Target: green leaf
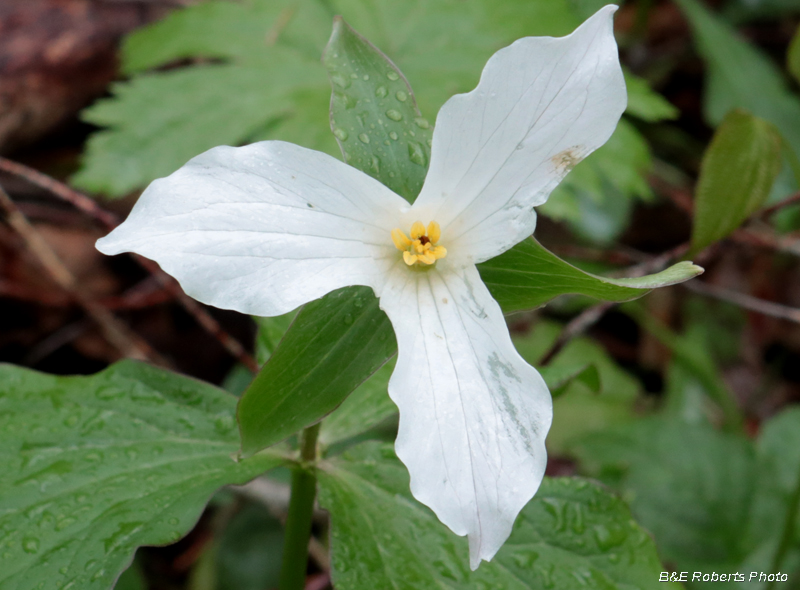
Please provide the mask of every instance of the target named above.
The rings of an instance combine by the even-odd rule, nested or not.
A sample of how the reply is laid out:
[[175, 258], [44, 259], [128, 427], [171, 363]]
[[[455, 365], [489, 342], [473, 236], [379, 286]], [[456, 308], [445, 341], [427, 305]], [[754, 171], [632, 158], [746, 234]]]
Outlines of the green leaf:
[[243, 509], [235, 514], [216, 541], [214, 549], [216, 590], [261, 590], [267, 588], [277, 588], [283, 551], [284, 530], [280, 523], [265, 507], [255, 504], [246, 504]]
[[[783, 560], [777, 566], [773, 563], [800, 480], [800, 411], [790, 408], [764, 424], [756, 444], [742, 436], [717, 432], [706, 423], [690, 424], [670, 418], [653, 418], [586, 437], [573, 449], [580, 459], [583, 469], [613, 485], [631, 499], [633, 513], [654, 535], [662, 557], [673, 563], [678, 571], [795, 571], [800, 565], [800, 539], [796, 534], [790, 539]], [[764, 589], [769, 585], [753, 581], [754, 588]], [[707, 587], [706, 582], [688, 585], [697, 588]], [[714, 587], [735, 587], [731, 584], [722, 583]]]
[[717, 130], [703, 158], [696, 190], [692, 238], [692, 251], [697, 252], [732, 233], [764, 203], [781, 168], [781, 138], [779, 132], [769, 123], [745, 112], [736, 110], [729, 113]]
[[328, 446], [340, 441], [356, 436], [365, 432], [399, 411], [388, 395], [388, 383], [395, 366], [395, 359], [391, 359], [356, 389], [350, 395], [338, 408], [323, 421], [319, 436], [320, 442]]
[[648, 122], [653, 122], [676, 119], [680, 113], [679, 109], [667, 101], [664, 97], [653, 90], [645, 80], [625, 71], [625, 78], [628, 94], [627, 114]]
[[[325, 71], [319, 62], [335, 14], [341, 15], [357, 30], [389, 56], [414, 85], [420, 110], [432, 120], [441, 106], [451, 95], [474, 89], [486, 60], [497, 50], [524, 35], [568, 35], [585, 17], [586, 2], [576, 3], [571, 0], [473, 0], [467, 3], [450, 0], [413, 0], [399, 3], [394, 0], [252, 0], [237, 2], [211, 0], [174, 11], [166, 19], [138, 30], [127, 38], [123, 48], [123, 69], [132, 75], [131, 80], [114, 85], [111, 98], [100, 100], [84, 112], [84, 119], [104, 129], [91, 135], [81, 169], [72, 181], [87, 190], [119, 197], [177, 169], [193, 156], [218, 144], [234, 145], [265, 139], [281, 139], [334, 155], [340, 152], [327, 127], [329, 95]], [[600, 174], [621, 191], [624, 199], [648, 193], [643, 175], [649, 168], [649, 153], [641, 135], [633, 129], [634, 143], [626, 138], [612, 154], [593, 156]], [[606, 207], [617, 203], [618, 197], [594, 182], [590, 198]], [[619, 176], [639, 177], [636, 183], [619, 184]], [[170, 66], [156, 73], [145, 71]]]
[[800, 82], [800, 27], [799, 27], [790, 44], [787, 53], [787, 67], [789, 71], [795, 79], [796, 81]]
[[652, 289], [686, 281], [702, 273], [703, 269], [688, 262], [681, 262], [659, 273], [642, 277], [617, 279], [602, 277], [585, 272], [560, 259], [540, 245], [534, 238], [522, 242], [507, 252], [478, 266], [482, 278], [505, 313], [540, 306], [562, 294], [581, 294], [610, 301], [624, 301], [640, 297]]
[[350, 287], [335, 291], [320, 299], [305, 305], [275, 351], [240, 400], [238, 414], [243, 452], [248, 455], [283, 440], [306, 426], [316, 423], [332, 411], [359, 385], [396, 353], [396, 344], [388, 317], [378, 308], [378, 301], [368, 287]]
[[571, 442], [591, 432], [600, 431], [632, 421], [636, 416], [636, 405], [641, 402], [641, 387], [638, 381], [620, 367], [601, 345], [587, 338], [577, 338], [570, 341], [550, 362], [546, 367], [540, 368], [542, 356], [549, 350], [563, 329], [562, 325], [547, 321], [538, 321], [527, 336], [512, 335], [513, 342], [523, 359], [540, 370], [543, 375], [549, 370], [568, 370], [574, 367], [588, 364], [596, 368], [599, 379], [599, 390], [580, 380], [574, 380], [568, 384], [564, 392], [554, 398], [553, 422], [547, 438], [548, 451], [554, 454], [567, 454]]
[[750, 549], [746, 533], [750, 511], [756, 487], [756, 459], [751, 444], [743, 437], [720, 433], [705, 424], [689, 425], [681, 422], [652, 418], [606, 432], [590, 435], [573, 448], [587, 471], [628, 491], [633, 511], [638, 520], [654, 534], [663, 560], [675, 562], [679, 571], [734, 571]]
[[453, 534], [426, 508], [409, 497], [407, 471], [395, 457], [390, 447], [368, 442], [322, 465], [319, 472], [320, 504], [331, 512], [332, 539], [331, 548], [333, 584], [338, 588], [354, 590], [381, 588], [395, 588], [400, 590], [501, 588], [505, 590], [520, 590], [534, 588], [585, 589], [661, 588], [658, 579], [661, 569], [652, 542], [645, 531], [636, 525], [623, 501], [609, 494], [596, 484], [580, 479], [545, 479], [537, 494], [519, 516], [511, 537], [491, 562], [484, 562], [475, 573], [469, 571], [467, 541]]
[[257, 361], [262, 366], [277, 348], [281, 340], [290, 327], [297, 315], [297, 311], [293, 311], [283, 315], [271, 317], [262, 317], [252, 316], [257, 326], [257, 332], [255, 345]]
[[559, 396], [565, 392], [570, 384], [574, 382], [579, 382], [584, 384], [594, 393], [599, 393], [601, 387], [599, 371], [595, 365], [584, 363], [540, 367], [539, 371], [551, 392], [551, 394], [554, 398]]
[[774, 124], [789, 142], [796, 153], [800, 153], [800, 101], [788, 88], [782, 73], [767, 55], [741, 38], [734, 29], [717, 17], [696, 0], [677, 0], [692, 26], [697, 46], [707, 65], [708, 69], [704, 100], [705, 117], [713, 125], [719, 124], [730, 110], [741, 108]]
[[719, 368], [710, 353], [706, 335], [700, 326], [691, 326], [685, 334], [676, 334], [657, 320], [634, 305], [625, 308], [640, 324], [644, 328], [670, 349], [678, 361], [699, 380], [703, 388], [723, 411], [726, 428], [735, 430], [741, 427], [743, 418], [733, 395], [721, 375]]
[[114, 587], [114, 590], [146, 590], [147, 586], [144, 576], [137, 564], [134, 562], [121, 574]]
[[627, 226], [633, 198], [648, 199], [653, 194], [645, 178], [651, 167], [652, 161], [647, 142], [631, 123], [623, 118], [608, 141], [576, 166], [553, 192], [547, 202], [536, 210], [554, 219], [567, 221], [576, 232], [596, 241], [608, 241], [614, 239]]
[[222, 485], [243, 483], [285, 461], [275, 453], [264, 453], [239, 462], [234, 460], [239, 444], [234, 417], [236, 398], [210, 385], [138, 363], [123, 362], [90, 377], [57, 377], [6, 365], [0, 367], [0, 464], [0, 528], [4, 542], [0, 559], [0, 589], [26, 590], [48, 585], [62, 588], [109, 589], [132, 559], [136, 546], [163, 545], [176, 541], [194, 525], [212, 493]]
[[422, 117], [410, 86], [402, 73], [384, 54], [357, 33], [340, 17], [335, 17], [333, 32], [323, 55], [323, 63], [328, 71], [332, 86], [331, 111], [331, 127], [343, 153], [345, 161], [367, 173], [410, 202], [414, 201], [424, 182], [430, 155], [432, 129], [428, 121]]

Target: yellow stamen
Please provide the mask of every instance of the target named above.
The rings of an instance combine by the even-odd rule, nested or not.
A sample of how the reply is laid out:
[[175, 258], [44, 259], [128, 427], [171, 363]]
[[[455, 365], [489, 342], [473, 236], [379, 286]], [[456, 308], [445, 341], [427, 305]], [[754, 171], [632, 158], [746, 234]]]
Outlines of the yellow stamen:
[[392, 229], [391, 235], [393, 242], [397, 249], [402, 251], [407, 250], [412, 243], [404, 233], [399, 229]]
[[438, 242], [441, 236], [441, 230], [439, 225], [436, 221], [431, 221], [428, 226], [427, 234], [430, 241], [434, 244]]
[[410, 233], [412, 240], [416, 240], [425, 235], [425, 226], [419, 221], [415, 221], [412, 225]]
[[434, 257], [436, 259], [444, 258], [447, 254], [447, 250], [442, 246], [437, 246], [431, 250], [431, 253]]
[[429, 266], [435, 264], [436, 260], [443, 258], [447, 255], [447, 251], [443, 246], [439, 246], [438, 242], [441, 236], [441, 229], [437, 222], [431, 221], [426, 229], [422, 222], [417, 221], [412, 224], [410, 232], [410, 239], [401, 229], [396, 228], [391, 231], [391, 238], [396, 248], [403, 252], [403, 260], [409, 266]]

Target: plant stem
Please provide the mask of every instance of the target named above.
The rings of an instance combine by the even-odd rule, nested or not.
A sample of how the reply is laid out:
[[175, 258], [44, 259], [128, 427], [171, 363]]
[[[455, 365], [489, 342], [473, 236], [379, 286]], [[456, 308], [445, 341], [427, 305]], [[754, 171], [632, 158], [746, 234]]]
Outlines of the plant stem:
[[291, 485], [291, 496], [286, 524], [282, 564], [279, 583], [279, 590], [303, 590], [305, 586], [309, 544], [314, 503], [316, 492], [316, 478], [312, 471], [307, 468], [309, 464], [316, 460], [316, 445], [320, 427], [320, 422], [303, 430], [300, 436], [300, 465], [293, 470]]
[[[770, 573], [777, 573], [792, 543], [795, 532], [795, 525], [800, 507], [800, 470], [798, 470], [798, 479], [792, 494], [789, 500], [785, 521], [784, 528], [778, 548], [773, 558]], [[772, 590], [775, 584], [774, 580], [767, 585], [766, 590]]]

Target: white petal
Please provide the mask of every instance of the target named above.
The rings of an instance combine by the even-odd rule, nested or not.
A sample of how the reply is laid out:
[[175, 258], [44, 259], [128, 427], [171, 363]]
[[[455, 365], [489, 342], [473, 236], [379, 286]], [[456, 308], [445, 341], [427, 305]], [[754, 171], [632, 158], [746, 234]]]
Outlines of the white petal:
[[168, 177], [154, 181], [142, 195], [126, 221], [96, 245], [106, 255], [135, 252], [157, 261], [165, 271], [176, 278], [189, 295], [207, 304], [255, 315], [279, 315], [343, 286], [382, 284], [387, 269], [398, 257], [389, 235], [400, 212], [409, 207], [405, 201], [374, 179], [325, 154], [275, 140], [237, 148], [222, 146], [205, 152]]
[[573, 166], [608, 140], [626, 106], [627, 96], [612, 27], [612, 17], [617, 7], [609, 5], [600, 10], [570, 35], [562, 38], [540, 37], [523, 38], [496, 53], [484, 68], [479, 85], [471, 93], [453, 96], [439, 112], [433, 137], [430, 168], [423, 189], [413, 208], [422, 216], [437, 220], [442, 228], [442, 242], [453, 256], [466, 256], [476, 263], [498, 255], [531, 234], [535, 226], [534, 206], [541, 205]]
[[400, 410], [400, 422], [395, 451], [410, 471], [412, 495], [432, 509], [441, 521], [457, 534], [469, 536], [471, 568], [476, 569], [481, 559], [490, 560], [508, 537], [517, 514], [537, 491], [546, 465], [545, 437], [551, 423], [552, 403], [546, 385], [536, 370], [525, 362], [514, 349], [499, 305], [493, 300], [474, 266], [448, 270], [441, 260], [429, 272], [415, 272], [397, 267], [381, 294], [381, 305], [393, 323], [399, 349], [397, 364], [389, 384], [389, 394]]

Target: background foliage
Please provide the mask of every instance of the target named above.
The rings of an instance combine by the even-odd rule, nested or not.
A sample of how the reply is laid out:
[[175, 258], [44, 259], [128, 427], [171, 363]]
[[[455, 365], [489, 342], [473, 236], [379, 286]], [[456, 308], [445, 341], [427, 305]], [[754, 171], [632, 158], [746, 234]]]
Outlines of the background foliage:
[[[795, 0], [630, 0], [619, 11], [615, 24], [629, 92], [629, 108], [610, 142], [574, 169], [542, 209], [536, 238], [481, 267], [481, 274], [505, 309], [519, 354], [541, 369], [556, 399], [547, 481], [520, 517], [511, 540], [494, 562], [472, 575], [465, 567], [465, 546], [409, 496], [405, 471], [391, 452], [398, 415], [386, 392], [394, 350], [392, 334], [371, 293], [344, 290], [282, 318], [254, 318], [256, 324], [215, 312], [207, 317], [178, 306], [178, 296], [128, 260], [103, 261], [91, 246], [102, 231], [21, 182], [0, 159], [0, 182], [63, 262], [78, 286], [151, 344], [166, 365], [220, 384], [229, 391], [155, 368], [144, 371], [127, 361], [90, 377], [58, 377], [41, 373], [92, 373], [122, 356], [86, 318], [73, 293], [42, 278], [36, 256], [7, 224], [0, 235], [2, 359], [21, 366], [4, 366], [0, 394], [0, 455], [7, 468], [0, 477], [0, 588], [26, 589], [55, 580], [61, 587], [110, 587], [138, 545], [174, 544], [140, 550], [116, 588], [273, 588], [279, 568], [293, 432], [333, 410], [321, 427], [320, 504], [332, 514], [316, 513], [308, 587], [367, 588], [621, 588], [657, 586], [659, 571], [786, 572], [790, 582], [748, 584], [763, 590], [800, 585], [800, 413], [800, 289], [797, 188], [800, 175], [800, 4]], [[7, 155], [63, 178], [124, 215], [141, 188], [211, 146], [281, 138], [342, 157], [413, 200], [424, 176], [435, 113], [450, 95], [472, 89], [488, 56], [521, 35], [565, 35], [604, 3], [593, 0], [209, 0], [146, 16], [153, 22], [123, 37], [114, 84], [66, 127]], [[351, 81], [378, 59], [340, 28], [339, 55], [326, 48], [336, 14], [392, 59], [397, 75], [381, 87]], [[266, 368], [242, 398], [245, 460], [230, 462], [240, 447], [232, 412], [253, 377], [247, 355], [234, 366], [208, 318], [250, 349]], [[708, 270], [702, 278], [615, 308], [596, 299], [620, 303], [693, 274], [686, 253]], [[375, 146], [409, 130], [416, 132], [375, 163]], [[17, 72], [0, 58], [0, 94]], [[20, 116], [6, 98], [0, 133]], [[364, 124], [382, 113], [392, 122], [376, 132]], [[360, 108], [366, 95], [380, 97], [375, 112]], [[269, 474], [242, 488], [217, 488], [243, 482], [269, 469]], [[108, 24], [114, 17], [85, 8], [84, 14]], [[343, 58], [347, 48], [361, 56], [357, 65]], [[75, 76], [73, 88], [88, 86], [85, 77]]]

